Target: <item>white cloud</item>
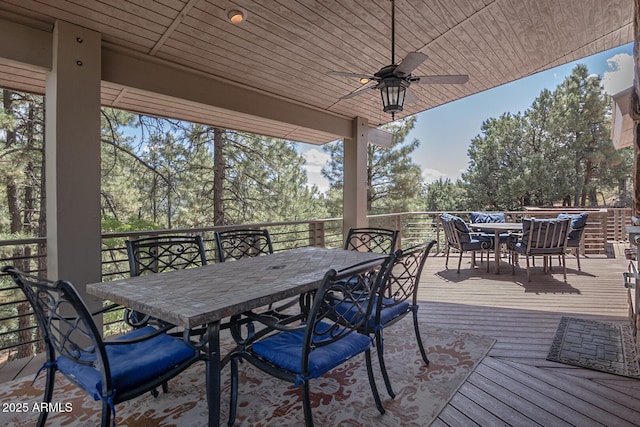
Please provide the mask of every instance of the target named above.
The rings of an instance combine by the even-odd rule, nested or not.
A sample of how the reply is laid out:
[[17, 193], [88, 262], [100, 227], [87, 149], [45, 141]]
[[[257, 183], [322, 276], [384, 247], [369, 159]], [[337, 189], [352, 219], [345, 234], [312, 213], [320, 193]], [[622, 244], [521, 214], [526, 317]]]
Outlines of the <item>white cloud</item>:
[[633, 57], [625, 53], [617, 54], [607, 60], [609, 70], [604, 72], [602, 80], [602, 86], [607, 94], [615, 94], [627, 88], [632, 85], [634, 64]]
[[424, 169], [422, 172], [422, 176], [425, 183], [428, 184], [432, 183], [436, 181], [441, 178], [444, 179], [449, 178], [447, 174], [434, 169]]
[[306, 167], [308, 179], [310, 185], [316, 185], [321, 192], [326, 193], [329, 188], [329, 184], [326, 178], [323, 177], [321, 173], [322, 168], [327, 164], [330, 159], [330, 155], [322, 151], [315, 148], [312, 148], [302, 153], [302, 155], [306, 161]]

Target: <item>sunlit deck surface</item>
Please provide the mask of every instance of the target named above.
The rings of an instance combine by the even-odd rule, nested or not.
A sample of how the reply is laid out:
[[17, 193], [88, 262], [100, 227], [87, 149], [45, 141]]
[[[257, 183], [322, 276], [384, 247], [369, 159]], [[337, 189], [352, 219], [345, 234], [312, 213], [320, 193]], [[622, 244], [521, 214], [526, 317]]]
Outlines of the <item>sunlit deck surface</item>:
[[562, 271], [555, 260], [552, 274], [543, 274], [540, 260], [532, 272], [532, 282], [527, 282], [526, 268], [516, 268], [515, 276], [504, 258], [500, 276], [493, 273], [493, 259], [490, 272], [486, 273], [486, 263], [472, 270], [469, 256], [463, 257], [461, 273], [456, 272], [458, 254], [452, 252], [449, 262], [449, 270], [444, 270], [445, 258], [441, 255], [429, 257], [422, 276], [420, 295], [420, 311], [428, 320], [428, 325], [460, 330], [496, 338], [496, 344], [447, 405], [433, 425], [467, 426], [530, 425], [558, 426], [563, 425], [604, 425], [609, 426], [640, 425], [640, 381], [624, 377], [547, 361], [547, 355], [562, 316], [617, 322], [628, 322], [627, 291], [624, 287], [622, 273], [627, 270], [628, 262], [624, 256], [624, 244], [609, 244], [609, 254], [581, 257], [582, 272], [578, 271], [575, 257], [567, 256], [567, 282], [563, 281]]
[[[539, 261], [532, 273], [532, 282], [527, 282], [526, 269], [518, 268], [513, 276], [510, 267], [503, 259], [501, 275], [495, 275], [492, 260], [490, 273], [486, 273], [486, 263], [475, 269], [470, 268], [470, 257], [465, 254], [460, 274], [456, 273], [457, 254], [452, 252], [448, 270], [444, 269], [445, 260], [443, 255], [429, 256], [421, 281], [420, 304], [421, 317], [427, 320], [421, 332], [428, 335], [428, 326], [448, 328], [496, 338], [496, 343], [482, 362], [469, 377], [432, 425], [468, 426], [472, 425], [491, 426], [506, 425], [523, 426], [536, 425], [551, 426], [574, 425], [581, 426], [602, 425], [609, 426], [640, 425], [640, 381], [600, 372], [547, 361], [547, 355], [561, 317], [567, 316], [614, 322], [628, 322], [627, 292], [623, 285], [622, 273], [627, 270], [628, 261], [624, 257], [624, 244], [610, 244], [608, 255], [593, 255], [582, 258], [582, 272], [578, 271], [574, 256], [567, 256], [568, 274], [566, 284], [556, 260], [552, 274], [543, 274]], [[43, 363], [38, 358], [25, 366], [25, 361], [0, 370], [0, 382], [33, 372]]]

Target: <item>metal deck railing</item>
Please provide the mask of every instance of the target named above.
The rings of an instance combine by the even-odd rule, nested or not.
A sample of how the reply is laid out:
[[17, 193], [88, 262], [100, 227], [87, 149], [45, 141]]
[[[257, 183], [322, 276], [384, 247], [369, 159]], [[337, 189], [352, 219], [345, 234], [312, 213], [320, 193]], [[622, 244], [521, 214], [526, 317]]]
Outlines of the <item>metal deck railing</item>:
[[[214, 232], [237, 228], [268, 228], [273, 241], [275, 252], [303, 246], [342, 247], [343, 243], [342, 218], [334, 218], [307, 221], [275, 222], [216, 227], [209, 227], [112, 233], [103, 233], [102, 238], [102, 280], [107, 281], [130, 276], [129, 272], [125, 241], [131, 239], [172, 234], [198, 234], [203, 237], [208, 260], [216, 261]], [[8, 361], [33, 355], [42, 351], [42, 342], [28, 303], [18, 288], [6, 277], [0, 277], [0, 365]], [[436, 253], [444, 249], [444, 237], [439, 219], [440, 212], [409, 212], [369, 216], [370, 226], [396, 229], [400, 229], [400, 246], [405, 247], [418, 242], [433, 239], [437, 240]], [[585, 254], [605, 254], [608, 242], [627, 240], [624, 226], [630, 223], [631, 209], [590, 210], [588, 224], [585, 234], [584, 249]], [[0, 241], [0, 265], [10, 264], [34, 274], [47, 275], [46, 238], [32, 238]], [[534, 216], [540, 218], [556, 216], [560, 210], [530, 210], [505, 212], [509, 221], [516, 221], [524, 217]], [[117, 333], [124, 327], [121, 314], [112, 313], [103, 319], [106, 334]], [[468, 220], [468, 212], [449, 212], [459, 215]]]

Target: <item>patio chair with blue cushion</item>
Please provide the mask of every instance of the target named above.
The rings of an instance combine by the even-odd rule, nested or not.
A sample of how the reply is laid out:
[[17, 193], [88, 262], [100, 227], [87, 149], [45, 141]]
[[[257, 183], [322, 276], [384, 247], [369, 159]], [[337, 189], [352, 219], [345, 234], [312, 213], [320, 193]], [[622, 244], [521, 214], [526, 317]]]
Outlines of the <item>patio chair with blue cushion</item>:
[[313, 422], [309, 382], [364, 352], [369, 382], [377, 409], [381, 414], [385, 413], [376, 385], [372, 369], [371, 354], [372, 338], [359, 332], [369, 321], [373, 306], [371, 302], [381, 285], [385, 283], [392, 262], [393, 254], [355, 265], [340, 271], [331, 270], [326, 273], [321, 285], [315, 294], [308, 316], [302, 323], [290, 323], [286, 320], [270, 326], [278, 333], [261, 337], [255, 341], [247, 340], [245, 345], [231, 354], [231, 396], [229, 426], [234, 423], [236, 414], [238, 383], [238, 361], [245, 360], [268, 374], [301, 387], [305, 424], [312, 427]]
[[[267, 229], [236, 229], [215, 233], [218, 262], [235, 261], [240, 259], [273, 254], [273, 244], [269, 233]], [[273, 310], [273, 314], [281, 313], [293, 306], [297, 303], [297, 299], [288, 301], [274, 308], [270, 303], [269, 310]]]
[[584, 212], [579, 214], [559, 214], [557, 218], [562, 219], [568, 218], [571, 219], [570, 228], [571, 226], [571, 231], [568, 236], [567, 243], [567, 248], [574, 251], [577, 261], [578, 271], [581, 271], [580, 258], [580, 253], [583, 248], [582, 247], [583, 238], [587, 223], [588, 213]]
[[418, 290], [421, 274], [427, 258], [437, 240], [433, 240], [404, 249], [396, 251], [394, 262], [389, 272], [387, 282], [381, 285], [378, 294], [374, 302], [374, 308], [369, 322], [364, 330], [366, 334], [375, 335], [378, 358], [385, 385], [390, 396], [395, 397], [388, 374], [384, 358], [383, 333], [387, 328], [404, 318], [407, 314], [411, 313], [417, 342], [423, 360], [428, 366], [429, 362], [420, 334], [418, 320]]
[[[472, 234], [464, 220], [457, 216], [444, 213], [440, 216], [445, 235], [445, 251], [446, 255], [445, 268], [448, 269], [448, 262], [450, 249], [453, 248], [460, 252], [457, 272], [460, 273], [460, 269], [463, 253], [468, 252], [472, 252], [472, 267], [475, 267], [475, 251], [489, 251], [492, 247], [493, 238], [484, 236], [476, 236]], [[487, 271], [489, 271], [489, 262], [487, 261]]]
[[368, 252], [373, 252], [383, 254], [390, 254], [395, 251], [398, 237], [398, 230], [393, 230], [389, 229], [368, 227], [369, 228], [350, 228], [345, 241], [344, 250], [354, 250]]
[[[90, 312], [72, 285], [65, 281], [50, 281], [26, 274], [11, 266], [4, 266], [1, 271], [8, 274], [22, 291], [30, 304], [41, 331], [46, 351], [46, 361], [38, 373], [46, 369], [46, 383], [42, 402], [51, 403], [55, 384], [55, 374], [58, 370], [72, 383], [80, 387], [95, 400], [102, 402], [101, 427], [109, 427], [112, 412], [115, 426], [115, 405], [149, 392], [157, 396], [156, 388], [183, 371], [195, 362], [202, 359], [199, 353], [181, 340], [165, 334], [167, 327], [158, 329], [150, 326], [135, 330], [111, 340], [103, 340], [100, 330], [94, 321], [93, 316], [102, 314], [109, 306], [94, 313]], [[43, 427], [48, 415], [47, 410], [39, 414], [38, 426]]]
[[273, 247], [270, 235], [267, 229], [238, 229], [225, 231], [215, 233], [218, 261], [222, 263], [226, 261], [271, 254], [273, 253]]
[[[158, 236], [127, 240], [126, 245], [131, 277], [152, 273], [156, 273], [202, 266], [207, 264], [206, 255], [202, 237], [198, 235], [173, 235], [171, 236]], [[131, 327], [141, 327], [146, 325], [149, 320], [147, 315], [133, 310], [125, 309], [125, 320]]]
[[531, 218], [522, 220], [522, 235], [519, 241], [514, 240], [509, 243], [509, 249], [515, 254], [512, 258], [512, 271], [515, 275], [515, 265], [518, 258], [516, 255], [525, 255], [526, 259], [528, 281], [531, 281], [530, 266], [530, 257], [539, 256], [543, 256], [543, 271], [547, 273], [550, 263], [550, 256], [557, 256], [561, 258], [561, 262], [563, 269], [564, 279], [566, 282], [566, 268], [565, 255], [568, 236], [570, 229], [570, 221], [568, 218], [564, 219], [539, 219]]

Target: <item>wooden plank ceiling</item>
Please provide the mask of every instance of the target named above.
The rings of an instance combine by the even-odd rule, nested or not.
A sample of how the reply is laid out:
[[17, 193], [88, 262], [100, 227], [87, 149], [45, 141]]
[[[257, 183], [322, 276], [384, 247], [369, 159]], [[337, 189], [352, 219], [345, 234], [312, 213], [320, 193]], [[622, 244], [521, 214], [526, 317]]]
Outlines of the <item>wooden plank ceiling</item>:
[[[50, 31], [57, 19], [102, 32], [104, 45], [187, 67], [208, 76], [281, 97], [294, 103], [349, 118], [362, 116], [375, 126], [390, 121], [390, 115], [383, 113], [378, 90], [345, 101], [338, 98], [362, 87], [357, 79], [328, 75], [331, 70], [371, 74], [391, 62], [391, 4], [389, 0], [271, 0], [267, 2], [247, 0], [3, 0], [0, 4], [0, 17]], [[417, 75], [469, 74], [469, 82], [463, 85], [427, 84], [410, 86], [419, 101], [406, 105], [402, 116], [418, 113], [517, 79], [633, 41], [633, 0], [396, 0], [396, 63], [410, 51], [424, 52], [429, 58], [412, 74]], [[205, 106], [103, 82], [102, 104], [155, 115], [173, 117], [219, 126], [313, 143], [323, 143], [335, 139], [335, 135], [258, 117]], [[39, 93], [44, 91], [44, 70], [0, 60], [0, 86]], [[239, 8], [248, 12], [247, 21], [234, 26], [226, 20], [227, 11]]]

